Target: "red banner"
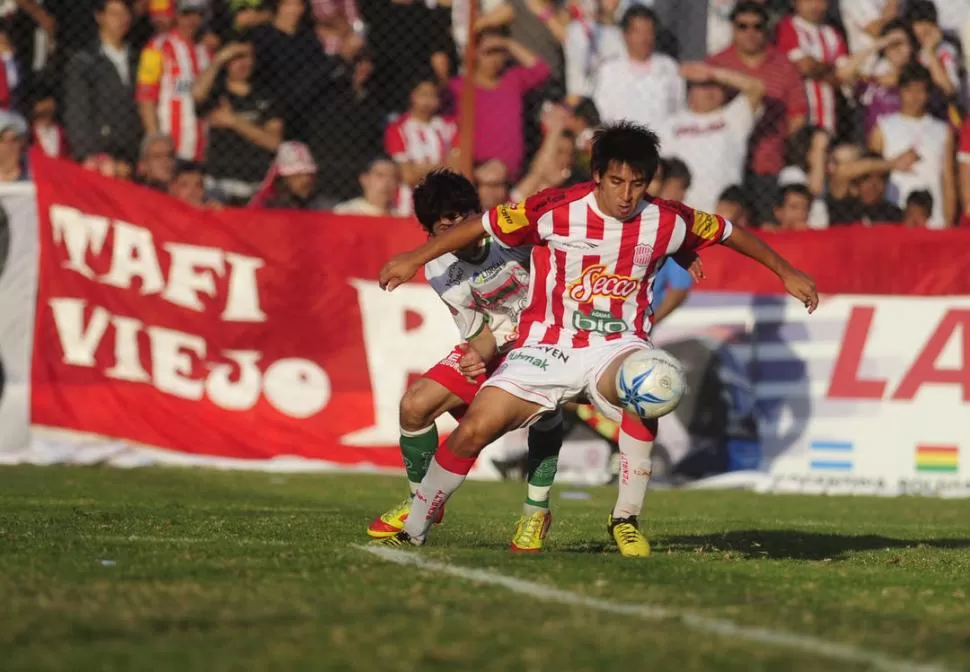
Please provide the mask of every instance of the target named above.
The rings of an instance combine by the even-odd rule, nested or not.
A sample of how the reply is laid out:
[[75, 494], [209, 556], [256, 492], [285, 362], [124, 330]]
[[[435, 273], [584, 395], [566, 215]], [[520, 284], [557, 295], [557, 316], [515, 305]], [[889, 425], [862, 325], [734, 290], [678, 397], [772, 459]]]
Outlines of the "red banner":
[[[410, 223], [287, 212], [203, 211], [175, 202], [167, 196], [38, 156], [34, 159], [41, 243], [40, 278], [33, 364], [32, 423], [84, 431], [192, 453], [254, 459], [293, 455], [345, 464], [400, 465], [395, 434], [353, 441], [353, 435], [376, 424], [371, 372], [385, 360], [409, 360], [392, 344], [367, 356], [365, 329], [381, 330], [365, 323], [360, 308], [367, 295], [381, 293], [374, 278], [389, 255], [424, 239], [419, 229]], [[421, 330], [403, 310], [382, 320], [383, 331], [393, 340], [395, 331]], [[388, 364], [388, 371], [398, 375], [400, 367]], [[425, 362], [448, 351], [423, 357]]]
[[[198, 210], [150, 190], [102, 177], [69, 164], [35, 155], [41, 256], [32, 381], [32, 422], [203, 455], [253, 459], [294, 456], [346, 465], [399, 466], [397, 404], [410, 379], [449, 352], [458, 336], [449, 315], [427, 285], [409, 284], [392, 293], [381, 292], [375, 279], [385, 259], [424, 240], [422, 232], [412, 221], [276, 211]], [[820, 289], [829, 293], [970, 295], [970, 231], [937, 232], [884, 228], [771, 235], [771, 243], [818, 279]], [[720, 248], [704, 255], [708, 279], [702, 288], [775, 293], [782, 289], [776, 278], [754, 264]]]

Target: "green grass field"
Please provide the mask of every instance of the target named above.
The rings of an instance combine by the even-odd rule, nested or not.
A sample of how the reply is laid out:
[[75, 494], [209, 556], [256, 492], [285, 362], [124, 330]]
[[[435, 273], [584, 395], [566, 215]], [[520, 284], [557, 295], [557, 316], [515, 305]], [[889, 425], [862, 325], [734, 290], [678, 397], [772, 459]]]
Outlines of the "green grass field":
[[[390, 477], [244, 474], [178, 470], [115, 470], [25, 467], [0, 469], [0, 670], [15, 670], [523, 670], [918, 669], [917, 662], [945, 669], [970, 669], [970, 501], [776, 496], [713, 492], [650, 492], [646, 529], [656, 550], [648, 560], [621, 559], [606, 541], [604, 526], [615, 489], [592, 488], [590, 500], [562, 500], [554, 490], [555, 519], [546, 553], [512, 557], [506, 550], [524, 487], [518, 484], [468, 483], [456, 497], [428, 546], [414, 552], [420, 561], [491, 572], [475, 581], [431, 568], [397, 565], [358, 548], [370, 517], [401, 497], [403, 480]], [[506, 576], [523, 580], [511, 587], [531, 591], [537, 585], [559, 588], [574, 604], [540, 601], [499, 585]], [[781, 639], [782, 632], [812, 639]]]

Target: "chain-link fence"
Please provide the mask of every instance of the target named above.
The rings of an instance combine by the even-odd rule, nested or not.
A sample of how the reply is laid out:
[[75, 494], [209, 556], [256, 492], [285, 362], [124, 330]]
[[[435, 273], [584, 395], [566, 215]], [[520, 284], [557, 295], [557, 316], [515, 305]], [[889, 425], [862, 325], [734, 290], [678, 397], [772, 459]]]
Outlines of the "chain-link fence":
[[0, 115], [0, 181], [29, 179], [29, 145], [121, 179], [137, 181], [199, 205], [315, 208], [376, 215], [409, 213], [410, 188], [436, 167], [450, 166], [474, 176], [486, 206], [548, 187], [587, 181], [590, 142], [597, 125], [622, 118], [642, 122], [659, 133], [665, 158], [650, 193], [723, 214], [742, 224], [790, 229], [887, 222], [936, 227], [958, 224], [970, 201], [970, 133], [960, 133], [966, 71], [960, 35], [970, 31], [970, 0], [761, 0], [482, 0], [480, 6], [459, 0], [4, 0], [0, 2]]

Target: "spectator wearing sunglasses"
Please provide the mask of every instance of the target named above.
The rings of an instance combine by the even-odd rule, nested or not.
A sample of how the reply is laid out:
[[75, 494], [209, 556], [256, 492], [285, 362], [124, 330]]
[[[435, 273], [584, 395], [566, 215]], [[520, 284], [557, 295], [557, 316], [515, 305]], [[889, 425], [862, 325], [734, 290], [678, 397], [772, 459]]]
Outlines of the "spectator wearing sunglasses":
[[784, 150], [786, 139], [805, 125], [808, 106], [801, 76], [786, 56], [769, 44], [767, 33], [769, 13], [761, 3], [743, 0], [737, 4], [732, 13], [733, 45], [710, 58], [709, 63], [717, 67], [733, 70], [760, 80], [765, 85], [765, 94], [762, 100], [762, 113], [751, 135], [745, 189], [750, 193], [757, 221], [764, 221], [772, 216], [777, 194], [777, 175], [784, 166]]

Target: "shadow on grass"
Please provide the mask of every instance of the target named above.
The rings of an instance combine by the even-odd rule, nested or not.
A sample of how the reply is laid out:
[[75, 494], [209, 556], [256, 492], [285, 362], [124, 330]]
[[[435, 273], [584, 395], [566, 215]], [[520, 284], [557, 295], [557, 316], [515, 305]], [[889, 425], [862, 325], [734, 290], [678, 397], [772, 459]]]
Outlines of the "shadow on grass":
[[714, 552], [734, 552], [753, 559], [845, 560], [847, 553], [862, 551], [915, 548], [970, 548], [970, 539], [901, 539], [871, 534], [861, 535], [820, 533], [798, 530], [741, 530], [715, 534], [659, 537], [656, 545], [658, 551], [691, 552], [699, 553]]

